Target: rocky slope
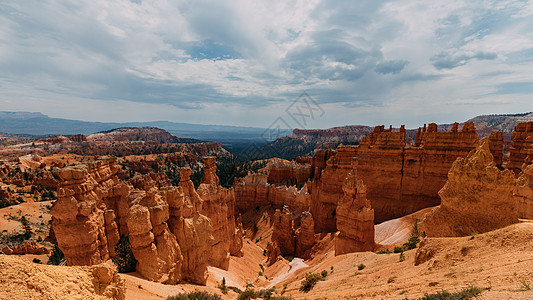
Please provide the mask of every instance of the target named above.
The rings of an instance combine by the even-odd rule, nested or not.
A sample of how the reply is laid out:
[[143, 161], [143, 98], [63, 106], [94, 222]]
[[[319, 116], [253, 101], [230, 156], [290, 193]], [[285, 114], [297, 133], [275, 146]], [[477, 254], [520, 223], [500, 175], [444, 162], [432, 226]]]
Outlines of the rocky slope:
[[32, 263], [16, 256], [12, 256], [0, 255], [0, 298], [17, 300], [28, 299], [39, 299], [52, 300], [69, 298], [82, 299], [112, 299], [121, 300], [125, 299], [125, 284], [123, 279], [121, 279], [114, 268], [103, 264], [96, 265], [88, 267], [67, 267], [43, 265]]

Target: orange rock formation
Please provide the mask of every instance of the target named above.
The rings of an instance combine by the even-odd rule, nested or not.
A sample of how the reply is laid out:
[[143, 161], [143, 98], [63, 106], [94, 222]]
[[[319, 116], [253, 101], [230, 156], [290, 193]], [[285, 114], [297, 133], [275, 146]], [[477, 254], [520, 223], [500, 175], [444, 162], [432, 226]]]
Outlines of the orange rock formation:
[[453, 164], [448, 174], [448, 179], [444, 187], [440, 190], [439, 195], [442, 199], [441, 205], [428, 214], [421, 223], [421, 228], [431, 237], [445, 236], [461, 236], [490, 231], [499, 228], [518, 222], [517, 213], [517, 203], [513, 193], [516, 187], [516, 183], [513, 172], [509, 170], [499, 170], [495, 163], [489, 147], [488, 139], [484, 138], [476, 149], [471, 151], [466, 158], [458, 158]]
[[[366, 197], [367, 190], [362, 180], [358, 177], [354, 168], [346, 177], [343, 184], [343, 189], [344, 195], [337, 205], [337, 227], [340, 232], [336, 239], [335, 246], [335, 254], [337, 255], [355, 252], [366, 251], [372, 251], [374, 248], [374, 211], [371, 207], [370, 201]], [[357, 167], [355, 162], [354, 167]]]
[[532, 163], [533, 163], [533, 122], [527, 122], [525, 123], [520, 123], [516, 125], [512, 134], [512, 140], [509, 152], [510, 152], [509, 162], [507, 168], [513, 171], [518, 174], [524, 167]]
[[[186, 168], [181, 171], [181, 181], [178, 187], [170, 186], [164, 174], [151, 174], [133, 178], [128, 182], [121, 181], [117, 174], [120, 169], [113, 158], [103, 157], [96, 161], [64, 168], [57, 173], [60, 179], [58, 199], [54, 204], [51, 211], [53, 217], [52, 229], [69, 265], [92, 265], [105, 261], [114, 255], [114, 247], [119, 238], [119, 232], [129, 236], [134, 256], [138, 260], [137, 271], [146, 278], [155, 281], [173, 283], [183, 280], [205, 285], [207, 278], [207, 264], [211, 259], [215, 264], [222, 255], [226, 259], [232, 249], [237, 256], [242, 246], [242, 225], [235, 226], [234, 199], [233, 190], [228, 190], [214, 184], [203, 184], [202, 194], [206, 200], [204, 201], [196, 191], [190, 177], [190, 169]], [[213, 237], [214, 228], [209, 217], [203, 214], [204, 210], [213, 217], [218, 240], [229, 238], [222, 248], [216, 243]], [[210, 255], [212, 250], [221, 255]], [[233, 240], [235, 245], [229, 247]]]

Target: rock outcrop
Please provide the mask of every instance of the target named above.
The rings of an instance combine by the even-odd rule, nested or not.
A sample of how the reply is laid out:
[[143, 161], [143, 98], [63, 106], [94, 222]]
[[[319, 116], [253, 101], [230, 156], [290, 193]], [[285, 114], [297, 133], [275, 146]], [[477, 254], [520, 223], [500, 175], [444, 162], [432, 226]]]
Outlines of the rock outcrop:
[[255, 208], [265, 206], [272, 206], [280, 209], [287, 205], [292, 210], [299, 212], [308, 211], [310, 206], [311, 196], [308, 191], [306, 183], [300, 190], [295, 186], [278, 186], [267, 183], [267, 175], [263, 174], [249, 174], [241, 179], [236, 181], [234, 185], [236, 204], [236, 208], [242, 213]]
[[336, 209], [338, 200], [343, 197], [342, 186], [345, 178], [352, 168], [352, 159], [358, 155], [358, 150], [356, 146], [339, 146], [335, 152], [324, 153], [324, 157], [330, 156], [321, 172], [315, 171], [313, 181], [311, 187], [311, 205], [310, 209], [315, 221], [315, 232], [331, 232], [336, 231]]
[[269, 159], [267, 166], [268, 172], [268, 176], [267, 181], [271, 184], [291, 186], [294, 185], [299, 186], [303, 186], [307, 181], [311, 179], [311, 175], [312, 171], [310, 164], [303, 164], [296, 162], [277, 158]]
[[170, 228], [176, 237], [183, 256], [182, 273], [183, 280], [189, 281], [195, 283], [205, 285], [207, 280], [207, 265], [209, 258], [209, 252], [214, 241], [213, 234], [213, 227], [208, 217], [200, 213], [203, 205], [203, 201], [194, 188], [194, 183], [190, 180], [191, 168], [184, 168], [180, 170], [181, 181], [180, 179], [179, 187], [183, 193], [174, 201], [169, 202], [170, 206]]
[[[210, 219], [212, 224], [214, 241], [210, 251], [209, 260], [210, 265], [227, 270], [229, 266], [230, 255], [232, 252], [238, 255], [242, 255], [242, 227], [238, 228], [236, 225], [235, 214], [235, 194], [233, 188], [228, 189], [218, 185], [219, 179], [216, 173], [216, 161], [215, 157], [204, 157], [204, 161], [206, 166], [204, 170], [204, 176], [198, 190], [198, 195], [203, 199], [203, 204], [201, 212]], [[241, 245], [241, 249], [235, 247], [237, 245]], [[232, 250], [231, 248], [235, 242], [236, 244]]]
[[451, 131], [441, 132], [437, 131], [437, 125], [433, 123], [418, 129], [413, 147], [406, 146], [405, 139], [405, 131], [402, 126], [399, 131], [387, 130], [378, 126], [368, 138], [363, 139], [358, 149], [358, 163], [357, 172], [359, 177], [363, 179], [368, 191], [367, 197], [371, 201], [375, 214], [376, 223], [406, 215], [427, 207], [438, 205], [440, 201], [437, 193], [445, 184], [448, 171], [457, 157], [465, 157], [477, 144], [477, 137], [473, 123], [465, 123], [461, 131], [458, 130], [458, 125], [452, 126]]
[[88, 267], [77, 267], [55, 266], [36, 264], [15, 256], [0, 255], [0, 278], [2, 278], [2, 288], [0, 288], [0, 299], [61, 299], [70, 298], [87, 299], [107, 299], [124, 300], [126, 289], [124, 280], [120, 278], [115, 269], [104, 264], [95, 265]]
[[509, 170], [499, 170], [495, 163], [490, 150], [488, 139], [484, 138], [476, 149], [472, 150], [466, 158], [458, 158], [453, 164], [448, 174], [448, 179], [445, 185], [439, 192], [441, 199], [441, 205], [426, 215], [420, 225], [427, 235], [432, 237], [449, 236], [462, 236], [490, 231], [499, 228], [518, 222], [517, 213], [517, 201], [513, 194], [516, 188], [516, 182], [513, 172]]
[[520, 174], [517, 180], [517, 189], [515, 195], [517, 199], [517, 213], [519, 218], [529, 219], [533, 219], [533, 164], [527, 166]]
[[40, 245], [33, 241], [25, 241], [11, 248], [7, 246], [1, 249], [4, 254], [10, 255], [14, 254], [15, 255], [34, 254], [39, 255], [44, 254], [48, 254], [50, 253], [48, 249], [41, 245]]
[[520, 123], [516, 125], [512, 134], [512, 140], [511, 145], [509, 150], [510, 154], [509, 159], [509, 163], [507, 164], [507, 168], [513, 171], [517, 174], [526, 166], [533, 163], [533, 122], [526, 122], [524, 123]]
[[[100, 263], [109, 259], [110, 249], [115, 246], [108, 243], [104, 213], [106, 209], [106, 199], [113, 194], [113, 187], [119, 185], [119, 181], [116, 175], [118, 168], [115, 164], [114, 159], [105, 157], [96, 161], [83, 165], [72, 166], [61, 169], [57, 174], [61, 180], [58, 190], [58, 199], [54, 204], [51, 210], [52, 218], [52, 225], [59, 246], [65, 255], [68, 265], [91, 265]], [[118, 240], [118, 235], [112, 238]], [[109, 227], [116, 226], [110, 223]]]
[[[181, 181], [178, 187], [170, 186], [167, 177], [162, 174], [152, 174], [136, 177], [126, 182], [121, 181], [117, 175], [120, 169], [115, 163], [115, 158], [103, 157], [96, 161], [64, 168], [56, 173], [60, 179], [58, 197], [52, 208], [52, 229], [69, 265], [94, 265], [105, 261], [115, 255], [114, 248], [121, 234], [128, 235], [134, 255], [138, 262], [135, 270], [146, 278], [155, 281], [169, 283], [176, 283], [182, 280], [198, 284], [205, 284], [207, 279], [207, 265], [214, 242], [212, 221], [202, 213], [204, 201], [196, 191], [190, 177], [190, 169], [186, 168], [181, 171]], [[225, 205], [229, 213], [235, 211], [232, 190], [222, 190], [219, 186], [207, 185], [206, 200], [207, 211], [215, 211]], [[231, 215], [227, 237], [233, 242], [238, 234], [242, 238], [242, 226], [236, 227], [233, 213], [220, 214], [212, 213], [218, 222]], [[221, 204], [220, 207], [209, 208], [214, 203]], [[229, 241], [224, 253], [230, 253]]]
[[293, 219], [293, 215], [286, 206], [281, 210], [277, 208], [272, 218], [273, 226], [272, 241], [275, 241], [280, 251], [281, 255], [294, 255], [296, 248], [296, 237]]
[[181, 279], [181, 263], [183, 258], [178, 244], [175, 235], [170, 232], [168, 224], [169, 216], [169, 206], [164, 197], [166, 195], [159, 194], [157, 189], [153, 188], [147, 192], [146, 191], [136, 190], [129, 195], [131, 205], [127, 217], [127, 225], [129, 233], [129, 237], [133, 253], [138, 262], [136, 269], [142, 276], [150, 280], [167, 283], [178, 283]]
[[315, 244], [317, 240], [315, 236], [314, 225], [314, 219], [311, 213], [307, 211], [303, 211], [301, 215], [300, 226], [296, 231], [296, 243], [295, 256], [300, 257], [305, 259], [312, 258], [309, 252]]
[[367, 192], [366, 187], [361, 179], [357, 177], [355, 168], [346, 177], [343, 184], [343, 189], [344, 195], [337, 205], [337, 226], [339, 233], [335, 242], [335, 255], [339, 255], [353, 252], [370, 251], [374, 250], [374, 211], [371, 207], [371, 203], [366, 197]]

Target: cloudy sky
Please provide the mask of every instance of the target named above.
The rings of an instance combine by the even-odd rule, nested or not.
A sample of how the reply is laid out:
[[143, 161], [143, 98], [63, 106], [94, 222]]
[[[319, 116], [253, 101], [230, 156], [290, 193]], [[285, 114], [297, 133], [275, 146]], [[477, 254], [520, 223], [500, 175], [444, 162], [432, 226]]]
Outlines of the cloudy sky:
[[[480, 114], [527, 112], [533, 110], [533, 3], [525, 1], [460, 1], [446, 0], [356, 1], [256, 1], [252, 0], [232, 1], [98, 0], [86, 1], [9, 0], [0, 2], [0, 111], [38, 111], [54, 117], [95, 121], [137, 121], [166, 120], [180, 122], [266, 127], [279, 117], [293, 127], [320, 128], [351, 124], [406, 124], [410, 128], [429, 122], [446, 123], [465, 120]], [[308, 102], [316, 106], [315, 113], [303, 126], [288, 116], [290, 107], [304, 91], [309, 95]]]

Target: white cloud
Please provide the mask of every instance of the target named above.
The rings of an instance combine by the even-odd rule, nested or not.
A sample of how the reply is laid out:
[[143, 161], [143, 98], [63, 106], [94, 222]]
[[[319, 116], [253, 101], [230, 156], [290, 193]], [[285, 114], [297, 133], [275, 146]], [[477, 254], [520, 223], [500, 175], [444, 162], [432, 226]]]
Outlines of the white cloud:
[[502, 113], [528, 109], [522, 94], [502, 95], [501, 84], [532, 81], [533, 35], [529, 32], [533, 22], [530, 17], [533, 11], [531, 2], [515, 1], [427, 1], [419, 0], [379, 2], [373, 1], [240, 1], [222, 2], [200, 1], [62, 1], [58, 2], [32, 1], [22, 3], [13, 0], [0, 3], [0, 81], [2, 110], [39, 110], [52, 116], [82, 116], [86, 120], [113, 121], [115, 116], [106, 112], [105, 105], [115, 108], [129, 106], [123, 120], [166, 120], [241, 125], [267, 126], [283, 107], [305, 90], [330, 110], [318, 123], [323, 127], [345, 124], [386, 122], [387, 118], [417, 123], [431, 116], [438, 118], [437, 110], [450, 122], [463, 120], [465, 111], [471, 115], [498, 110]]

